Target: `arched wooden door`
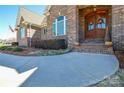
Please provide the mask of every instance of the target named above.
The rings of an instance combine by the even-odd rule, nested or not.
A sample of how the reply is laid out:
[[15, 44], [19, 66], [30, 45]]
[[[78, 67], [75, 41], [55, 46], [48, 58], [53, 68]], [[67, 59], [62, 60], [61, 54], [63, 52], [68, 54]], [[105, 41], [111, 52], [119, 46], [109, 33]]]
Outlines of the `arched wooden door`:
[[85, 16], [85, 38], [88, 39], [103, 38], [105, 37], [105, 35], [107, 24], [107, 12], [105, 11], [96, 11], [94, 12], [93, 12]]

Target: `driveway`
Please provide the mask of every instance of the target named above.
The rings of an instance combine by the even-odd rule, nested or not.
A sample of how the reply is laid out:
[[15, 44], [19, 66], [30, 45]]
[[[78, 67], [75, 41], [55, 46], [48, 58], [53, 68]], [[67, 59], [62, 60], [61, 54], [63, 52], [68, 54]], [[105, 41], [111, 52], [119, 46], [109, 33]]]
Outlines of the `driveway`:
[[[37, 68], [30, 77], [29, 77], [19, 86], [26, 87], [78, 87], [89, 86], [95, 84], [104, 79], [115, 73], [118, 69], [119, 66], [117, 58], [113, 55], [102, 54], [84, 53], [75, 52], [71, 52], [66, 54], [53, 56], [43, 56], [31, 57], [17, 56], [5, 54], [0, 54], [0, 66], [2, 66], [12, 68], [17, 70], [20, 74], [24, 72], [37, 67]], [[1, 77], [1, 73], [0, 75]]]

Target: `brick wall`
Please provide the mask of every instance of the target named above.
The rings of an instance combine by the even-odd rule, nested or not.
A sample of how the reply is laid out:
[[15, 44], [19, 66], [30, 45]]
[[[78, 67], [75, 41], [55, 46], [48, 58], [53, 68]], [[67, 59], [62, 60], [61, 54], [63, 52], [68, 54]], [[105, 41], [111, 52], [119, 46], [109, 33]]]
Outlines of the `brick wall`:
[[[77, 34], [78, 36], [77, 29], [78, 28], [77, 25], [78, 27], [77, 22], [77, 12], [78, 14], [77, 10], [77, 6], [69, 5], [70, 6], [66, 5], [53, 5], [50, 10], [50, 15], [48, 17], [49, 20], [47, 21], [48, 23], [47, 22], [48, 26], [48, 39], [66, 39], [68, 41], [68, 45], [71, 46], [72, 46], [78, 41], [78, 37]], [[57, 37], [53, 35], [52, 30], [52, 25], [53, 21], [59, 16], [67, 16], [68, 18], [68, 31], [67, 35], [59, 36], [57, 36]]]
[[68, 17], [68, 45], [71, 47], [77, 45], [79, 43], [78, 39], [79, 41], [78, 30], [79, 25], [78, 22], [78, 9], [76, 5], [72, 5], [68, 6], [68, 11], [67, 9]]
[[[25, 30], [26, 35], [25, 38], [20, 38], [20, 34], [18, 30], [17, 35], [17, 41], [19, 42], [19, 46], [30, 46], [30, 40], [32, 41], [41, 40], [45, 40], [47, 35], [47, 30], [45, 34], [44, 32], [44, 29], [47, 27], [42, 27], [42, 28], [34, 26], [31, 26], [31, 30], [28, 24], [27, 26], [24, 25], [20, 25], [26, 28], [26, 32]], [[30, 39], [30, 38], [31, 38], [32, 39]], [[32, 44], [33, 44], [33, 43], [32, 42]]]
[[55, 20], [58, 16], [67, 16], [67, 6], [65, 5], [52, 5], [50, 11], [50, 15], [46, 18], [48, 19], [47, 22], [48, 22], [47, 25], [48, 34], [47, 35], [47, 39], [57, 39], [61, 38], [66, 39], [66, 35], [64, 36], [57, 36], [57, 37], [53, 35], [52, 30], [52, 25]]

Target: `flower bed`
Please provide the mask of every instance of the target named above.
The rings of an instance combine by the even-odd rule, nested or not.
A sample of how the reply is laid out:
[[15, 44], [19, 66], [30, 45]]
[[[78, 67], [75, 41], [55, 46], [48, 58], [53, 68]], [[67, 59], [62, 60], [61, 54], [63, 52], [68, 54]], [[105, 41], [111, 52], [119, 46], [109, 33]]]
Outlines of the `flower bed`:
[[70, 52], [72, 50], [68, 48], [66, 49], [60, 49], [56, 50], [50, 49], [43, 49], [29, 48], [14, 47], [8, 46], [0, 46], [0, 52], [8, 54], [16, 55], [23, 56], [47, 56], [58, 55]]

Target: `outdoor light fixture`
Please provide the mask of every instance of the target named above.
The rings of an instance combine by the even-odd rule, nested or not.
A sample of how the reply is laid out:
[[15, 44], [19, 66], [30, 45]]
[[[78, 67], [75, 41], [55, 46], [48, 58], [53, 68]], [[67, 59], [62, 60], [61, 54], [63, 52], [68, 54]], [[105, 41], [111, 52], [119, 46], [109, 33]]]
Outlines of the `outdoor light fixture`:
[[96, 6], [94, 6], [93, 10], [96, 11]]
[[94, 11], [96, 11], [96, 7], [94, 7]]
[[61, 13], [59, 10], [59, 15], [60, 17]]

